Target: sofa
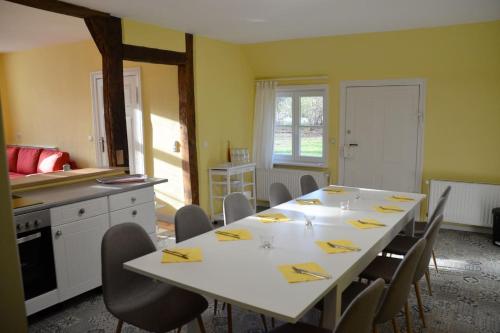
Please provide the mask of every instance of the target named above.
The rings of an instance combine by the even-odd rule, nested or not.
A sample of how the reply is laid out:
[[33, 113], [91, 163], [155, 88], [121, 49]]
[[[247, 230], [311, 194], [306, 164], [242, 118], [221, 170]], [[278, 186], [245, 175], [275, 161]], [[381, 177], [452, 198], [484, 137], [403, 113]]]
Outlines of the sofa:
[[27, 146], [7, 145], [7, 158], [9, 170], [9, 178], [13, 179], [33, 174], [53, 172], [62, 170], [64, 164], [71, 164], [73, 169], [77, 167], [70, 159], [69, 153], [50, 148], [31, 147]]

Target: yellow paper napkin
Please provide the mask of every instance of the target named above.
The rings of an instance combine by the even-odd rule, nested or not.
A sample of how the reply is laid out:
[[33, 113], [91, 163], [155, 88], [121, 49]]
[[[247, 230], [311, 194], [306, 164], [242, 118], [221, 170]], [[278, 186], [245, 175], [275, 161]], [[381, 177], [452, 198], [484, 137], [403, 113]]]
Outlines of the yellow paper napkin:
[[329, 194], [340, 194], [345, 192], [344, 188], [331, 187], [328, 187], [323, 189], [323, 191], [327, 192]]
[[354, 243], [348, 240], [330, 240], [328, 241], [316, 241], [315, 243], [324, 251], [329, 254], [342, 253], [349, 252], [353, 252], [354, 250], [339, 248], [334, 248], [327, 244], [330, 243], [336, 245], [345, 246], [353, 248], [358, 248]]
[[322, 268], [319, 264], [312, 262], [307, 263], [296, 264], [288, 265], [282, 265], [278, 266], [279, 271], [283, 274], [284, 278], [290, 283], [294, 283], [305, 282], [310, 281], [323, 280], [323, 278], [313, 276], [304, 274], [296, 273], [292, 267], [297, 267], [297, 268], [306, 270], [311, 272], [315, 272], [323, 274], [330, 274]]
[[220, 230], [218, 231], [225, 232], [239, 236], [239, 238], [234, 237], [217, 233], [217, 230], [215, 233], [216, 236], [219, 241], [229, 241], [246, 240], [250, 240], [252, 239], [252, 235], [249, 230], [243, 229], [223, 229], [225, 230]]
[[281, 213], [264, 213], [260, 214], [257, 214], [257, 217], [259, 217], [260, 222], [265, 223], [282, 222], [286, 222], [291, 220], [290, 218], [285, 215]]
[[181, 258], [181, 257], [164, 252], [162, 258], [161, 263], [178, 263], [197, 262], [201, 262], [203, 259], [202, 252], [200, 248], [174, 248], [169, 250], [174, 251], [188, 256], [188, 259]]
[[[362, 218], [364, 219], [354, 220], [350, 220], [347, 222], [355, 227], [355, 228], [360, 229], [368, 229], [384, 227], [386, 225], [374, 219], [370, 218]], [[362, 223], [362, 222], [368, 222], [366, 223]], [[358, 221], [363, 221], [361, 222]], [[369, 224], [372, 223], [374, 224]]]
[[393, 205], [377, 205], [379, 206], [374, 206], [374, 210], [381, 213], [397, 213], [404, 212], [404, 208], [403, 210], [401, 207]]
[[394, 195], [387, 198], [385, 198], [389, 201], [396, 202], [407, 202], [414, 201], [415, 199], [410, 197], [399, 195]]
[[301, 205], [320, 205], [322, 204], [320, 200], [318, 199], [296, 199], [296, 202]]

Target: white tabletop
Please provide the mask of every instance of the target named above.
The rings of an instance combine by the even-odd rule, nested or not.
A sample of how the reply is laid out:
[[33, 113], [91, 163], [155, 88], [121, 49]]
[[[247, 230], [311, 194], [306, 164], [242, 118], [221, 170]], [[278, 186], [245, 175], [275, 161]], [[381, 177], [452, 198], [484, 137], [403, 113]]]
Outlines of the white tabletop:
[[[311, 206], [299, 205], [293, 200], [273, 208], [265, 212], [281, 212], [293, 219], [289, 222], [263, 224], [256, 217], [252, 216], [233, 223], [222, 229], [246, 228], [253, 234], [253, 240], [221, 242], [217, 240], [213, 231], [177, 244], [178, 247], [200, 247], [203, 252], [203, 261], [196, 263], [161, 264], [162, 251], [158, 251], [128, 262], [124, 264], [125, 268], [161, 281], [289, 322], [296, 322], [321, 299], [334, 288], [342, 291], [377, 255], [400, 231], [412, 215], [414, 210], [425, 196], [421, 194], [381, 191], [377, 190], [345, 188], [345, 193], [333, 195], [319, 189], [303, 198], [319, 198], [324, 205]], [[295, 264], [305, 262], [316, 262], [324, 268], [332, 275], [332, 279], [301, 283], [288, 283], [278, 270], [278, 266], [284, 264]], [[333, 240], [342, 239], [352, 240], [362, 251], [337, 254], [326, 254], [315, 244], [315, 240]], [[348, 219], [374, 218], [387, 225], [386, 227], [360, 230], [347, 223]], [[397, 205], [405, 210], [401, 213], [378, 213], [372, 208], [380, 204], [389, 205]], [[274, 249], [260, 249], [259, 234], [274, 234]], [[392, 203], [386, 199], [395, 194], [413, 197], [414, 201]], [[306, 228], [304, 214], [315, 216], [312, 228]], [[339, 201], [350, 200], [350, 209], [346, 211], [340, 210]], [[356, 192], [361, 194], [360, 199], [355, 199]]]

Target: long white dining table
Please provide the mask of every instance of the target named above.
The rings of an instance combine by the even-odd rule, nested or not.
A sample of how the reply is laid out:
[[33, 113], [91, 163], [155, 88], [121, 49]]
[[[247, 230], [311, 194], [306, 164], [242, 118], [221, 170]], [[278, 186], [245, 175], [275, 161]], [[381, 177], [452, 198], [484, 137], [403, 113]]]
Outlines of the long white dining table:
[[[177, 244], [179, 248], [200, 247], [204, 256], [202, 262], [167, 264], [161, 264], [162, 250], [157, 251], [125, 263], [124, 268], [160, 281], [226, 302], [230, 304], [294, 324], [319, 301], [324, 298], [323, 327], [333, 329], [340, 316], [342, 292], [413, 218], [415, 212], [426, 195], [420, 194], [335, 186], [344, 189], [339, 193], [331, 193], [321, 189], [299, 198], [316, 198], [321, 201], [321, 205], [301, 205], [295, 199], [272, 208], [262, 213], [283, 213], [292, 220], [287, 222], [262, 223], [255, 214], [216, 230], [244, 229], [249, 230], [253, 236], [252, 240], [218, 241], [213, 230]], [[331, 274], [331, 279], [326, 279], [300, 283], [289, 283], [278, 269], [279, 265], [304, 263], [315, 262]], [[361, 251], [336, 254], [327, 254], [316, 244], [316, 240], [351, 240]], [[369, 229], [357, 229], [347, 221], [372, 218], [387, 226]], [[275, 236], [272, 249], [261, 248], [260, 235]], [[381, 205], [401, 207], [403, 212], [378, 213], [375, 208]], [[389, 199], [394, 196], [410, 197], [415, 200], [392, 203]], [[314, 217], [312, 227], [306, 227], [305, 216]], [[340, 208], [340, 201], [348, 201], [350, 206], [347, 210]], [[189, 332], [197, 332], [197, 326], [193, 322], [189, 326]]]

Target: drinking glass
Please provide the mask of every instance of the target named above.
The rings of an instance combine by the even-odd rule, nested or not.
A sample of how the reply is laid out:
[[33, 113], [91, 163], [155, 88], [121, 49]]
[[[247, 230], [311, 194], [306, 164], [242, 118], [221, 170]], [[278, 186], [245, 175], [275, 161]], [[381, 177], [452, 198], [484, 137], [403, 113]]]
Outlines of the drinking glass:
[[340, 204], [340, 209], [343, 210], [349, 210], [350, 203], [349, 200], [345, 200], [347, 201], [341, 201]]
[[259, 234], [260, 242], [260, 247], [266, 249], [272, 249], [273, 247], [274, 236], [269, 234], [261, 234], [260, 236]]

